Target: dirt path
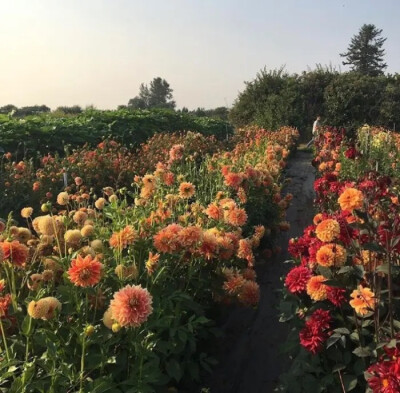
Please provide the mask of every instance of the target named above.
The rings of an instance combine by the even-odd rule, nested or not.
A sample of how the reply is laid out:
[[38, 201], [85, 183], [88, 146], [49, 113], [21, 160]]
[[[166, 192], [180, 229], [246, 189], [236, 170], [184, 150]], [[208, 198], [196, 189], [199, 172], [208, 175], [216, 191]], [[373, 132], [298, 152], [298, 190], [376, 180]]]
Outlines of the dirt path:
[[239, 309], [230, 314], [223, 327], [226, 336], [221, 342], [219, 365], [216, 369], [209, 384], [211, 393], [269, 393], [273, 391], [279, 376], [284, 367], [284, 360], [279, 357], [279, 345], [285, 341], [287, 335], [286, 326], [278, 321], [279, 292], [275, 291], [283, 286], [281, 279], [289, 267], [283, 261], [290, 259], [287, 250], [288, 239], [302, 234], [304, 228], [311, 223], [313, 215], [313, 184], [315, 171], [311, 164], [312, 155], [308, 152], [299, 151], [289, 162], [285, 177], [293, 179], [284, 190], [288, 193], [292, 193], [294, 197], [291, 205], [287, 212], [287, 219], [292, 226], [289, 231], [281, 235], [278, 243], [282, 248], [282, 253], [273, 259], [266, 261], [259, 261], [256, 268], [261, 291], [260, 303], [257, 310]]

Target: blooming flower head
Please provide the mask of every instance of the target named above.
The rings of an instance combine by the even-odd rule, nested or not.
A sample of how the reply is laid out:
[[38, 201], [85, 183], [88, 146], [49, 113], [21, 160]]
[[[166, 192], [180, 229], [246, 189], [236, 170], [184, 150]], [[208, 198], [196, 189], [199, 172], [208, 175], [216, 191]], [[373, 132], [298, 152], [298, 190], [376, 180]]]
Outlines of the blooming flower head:
[[37, 301], [32, 300], [29, 304], [27, 308], [27, 311], [30, 316], [34, 319], [39, 319], [44, 318], [47, 314], [49, 310], [49, 304], [46, 299], [41, 299]]
[[400, 392], [400, 383], [399, 366], [399, 362], [398, 357], [394, 356], [389, 361], [384, 358], [380, 359], [377, 363], [373, 364], [368, 368], [367, 373], [368, 377], [366, 378], [371, 389], [373, 393], [395, 393]]
[[148, 274], [149, 275], [151, 276], [154, 272], [158, 265], [158, 263], [160, 256], [158, 253], [154, 254], [151, 252], [149, 252], [149, 256], [147, 261], [146, 262], [145, 266]]
[[321, 221], [317, 226], [315, 230], [316, 235], [318, 239], [324, 242], [330, 242], [339, 237], [340, 233], [340, 226], [338, 222], [336, 220], [332, 219], [328, 219]]
[[301, 345], [307, 350], [312, 353], [315, 354], [321, 351], [324, 343], [328, 337], [326, 330], [330, 328], [331, 318], [328, 311], [318, 309], [311, 315], [310, 319], [306, 322], [305, 327], [301, 330], [299, 334], [300, 340]]
[[60, 192], [57, 197], [57, 202], [58, 204], [63, 206], [68, 204], [69, 200], [69, 194], [66, 192]]
[[134, 243], [137, 237], [137, 234], [134, 228], [130, 225], [128, 225], [120, 231], [118, 232], [113, 233], [109, 241], [109, 243], [111, 247], [121, 251], [121, 250]]
[[55, 315], [57, 310], [60, 311], [62, 306], [60, 302], [57, 298], [53, 297], [46, 297], [40, 300], [47, 303], [47, 310], [41, 318], [47, 320], [52, 319]]
[[339, 307], [344, 303], [346, 299], [345, 294], [346, 294], [346, 290], [342, 288], [328, 286], [327, 289], [327, 298], [331, 303], [337, 307]]
[[314, 225], [318, 225], [323, 219], [323, 214], [321, 213], [319, 213], [315, 215], [313, 219], [313, 221]]
[[242, 174], [230, 172], [225, 175], [225, 184], [230, 187], [237, 189], [239, 187], [243, 180], [243, 176]]
[[184, 199], [188, 199], [192, 197], [195, 193], [195, 187], [192, 183], [188, 182], [182, 182], [179, 187], [179, 196]]
[[213, 219], [216, 220], [221, 220], [224, 216], [224, 212], [222, 208], [220, 207], [215, 203], [210, 203], [207, 208], [204, 212], [206, 213], [208, 217]]
[[203, 231], [203, 236], [202, 243], [201, 243], [199, 251], [201, 255], [203, 255], [207, 260], [211, 259], [215, 257], [218, 251], [219, 246], [217, 238], [215, 235], [207, 231], [205, 231], [204, 233]]
[[237, 255], [239, 258], [246, 259], [248, 263], [248, 266], [253, 266], [254, 262], [254, 255], [252, 249], [252, 242], [248, 239], [240, 239], [239, 242], [239, 246], [238, 250]]
[[169, 152], [169, 159], [171, 163], [175, 161], [179, 160], [183, 157], [184, 149], [184, 145], [180, 144], [175, 144], [177, 145], [173, 145]]
[[365, 288], [360, 285], [357, 289], [353, 291], [350, 295], [352, 299], [349, 303], [354, 308], [357, 313], [361, 315], [365, 315], [371, 311], [375, 308], [375, 296], [371, 289], [366, 287]]
[[67, 230], [64, 235], [64, 238], [67, 244], [72, 245], [78, 245], [82, 238], [82, 235], [80, 230], [78, 229], [69, 229], [71, 230]]
[[258, 304], [260, 296], [260, 290], [259, 286], [256, 282], [247, 280], [245, 280], [239, 291], [238, 298], [241, 303], [247, 306], [254, 306]]
[[311, 277], [307, 284], [306, 291], [307, 289], [307, 293], [311, 298], [313, 300], [318, 301], [325, 300], [327, 297], [327, 287], [328, 286], [323, 283], [327, 280], [324, 276], [320, 275], [316, 276]]
[[133, 286], [128, 285], [115, 293], [113, 298], [110, 303], [111, 317], [114, 320], [122, 327], [137, 327], [147, 320], [149, 315], [152, 313], [152, 297], [147, 289], [143, 288], [139, 285]]
[[12, 242], [6, 241], [0, 243], [0, 247], [2, 248], [3, 259], [5, 260], [8, 259], [12, 264], [18, 267], [22, 267], [26, 264], [29, 252], [28, 247], [16, 240], [10, 241]]
[[52, 216], [48, 215], [43, 216], [37, 217], [38, 222], [37, 220], [38, 231], [42, 234], [51, 236], [56, 234], [57, 230], [57, 224]]
[[237, 294], [244, 283], [245, 281], [244, 277], [240, 274], [238, 273], [234, 273], [236, 274], [232, 274], [223, 284], [223, 287], [224, 291], [228, 293], [229, 295], [233, 295]]
[[241, 208], [237, 208], [235, 207], [233, 208], [225, 211], [225, 219], [227, 223], [233, 226], [244, 226], [247, 221], [248, 216], [245, 210]]
[[180, 244], [182, 248], [187, 249], [189, 250], [194, 248], [195, 246], [201, 242], [203, 237], [203, 233], [202, 229], [196, 226], [187, 226], [189, 227], [182, 228], [179, 233], [177, 237], [179, 238], [177, 239]]
[[27, 218], [31, 217], [31, 216], [33, 212], [33, 208], [31, 207], [26, 207], [21, 210], [21, 215], [23, 218]]
[[171, 253], [179, 251], [180, 245], [177, 237], [182, 228], [179, 224], [171, 224], [166, 227], [160, 230], [153, 238], [155, 247], [158, 251], [166, 253]]
[[335, 266], [337, 267], [343, 265], [345, 262], [347, 257], [347, 253], [345, 249], [339, 244], [329, 243], [330, 244], [325, 244], [320, 247], [316, 254], [316, 259], [318, 264], [325, 267], [330, 267]]
[[144, 176], [142, 180], [145, 187], [153, 187], [155, 185], [156, 179], [154, 175], [152, 175], [148, 174]]
[[342, 210], [352, 211], [355, 209], [360, 210], [363, 206], [364, 196], [362, 192], [354, 188], [346, 188], [340, 196], [338, 200], [339, 203]]
[[8, 310], [9, 306], [11, 303], [11, 296], [10, 294], [6, 294], [5, 296], [0, 297], [0, 317], [3, 317], [7, 315]]
[[114, 322], [112, 318], [112, 312], [110, 307], [104, 312], [103, 317], [103, 322], [106, 327], [111, 330]]
[[94, 286], [100, 281], [101, 273], [103, 266], [98, 260], [90, 255], [88, 255], [84, 258], [78, 254], [77, 258], [71, 260], [71, 266], [68, 271], [68, 276], [71, 282], [77, 286], [84, 287]]
[[291, 293], [298, 293], [306, 291], [307, 283], [311, 277], [311, 273], [309, 269], [303, 266], [299, 266], [293, 268], [287, 275], [285, 281], [285, 285]]
[[104, 207], [106, 203], [107, 202], [105, 198], [101, 197], [99, 198], [95, 201], [95, 207], [100, 210], [102, 210]]

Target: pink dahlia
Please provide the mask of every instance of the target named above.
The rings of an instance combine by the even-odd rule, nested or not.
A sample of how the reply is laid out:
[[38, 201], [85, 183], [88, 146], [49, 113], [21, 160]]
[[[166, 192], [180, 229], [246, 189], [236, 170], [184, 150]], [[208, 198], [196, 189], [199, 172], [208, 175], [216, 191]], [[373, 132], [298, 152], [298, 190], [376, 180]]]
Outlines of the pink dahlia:
[[147, 320], [148, 316], [152, 313], [152, 297], [147, 289], [143, 288], [139, 285], [133, 286], [128, 285], [114, 294], [114, 297], [111, 301], [110, 306], [112, 318], [122, 326], [126, 326], [137, 327]]

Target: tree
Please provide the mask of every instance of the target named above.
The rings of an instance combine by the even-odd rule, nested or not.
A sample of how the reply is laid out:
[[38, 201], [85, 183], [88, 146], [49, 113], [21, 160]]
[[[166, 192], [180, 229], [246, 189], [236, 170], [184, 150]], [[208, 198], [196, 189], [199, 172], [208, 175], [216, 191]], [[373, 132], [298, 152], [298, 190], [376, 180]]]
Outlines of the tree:
[[387, 65], [383, 60], [385, 52], [382, 47], [387, 38], [380, 37], [382, 30], [377, 28], [372, 24], [364, 24], [361, 28], [358, 34], [353, 37], [346, 53], [339, 54], [340, 56], [345, 57], [347, 61], [343, 61], [343, 65], [350, 65], [352, 70], [360, 73], [364, 75], [376, 76], [382, 74]]
[[12, 112], [12, 111], [16, 111], [18, 109], [15, 105], [9, 104], [1, 107], [0, 108], [0, 114], [8, 114]]
[[65, 114], [72, 114], [72, 115], [81, 113], [82, 112], [82, 108], [78, 105], [73, 105], [75, 106], [60, 106], [56, 108], [55, 112], [61, 112]]
[[166, 80], [159, 77], [156, 77], [150, 83], [150, 87], [142, 83], [139, 89], [139, 95], [129, 100], [128, 107], [134, 109], [144, 109], [157, 108], [174, 109], [176, 104], [173, 100], [172, 90], [170, 86]]

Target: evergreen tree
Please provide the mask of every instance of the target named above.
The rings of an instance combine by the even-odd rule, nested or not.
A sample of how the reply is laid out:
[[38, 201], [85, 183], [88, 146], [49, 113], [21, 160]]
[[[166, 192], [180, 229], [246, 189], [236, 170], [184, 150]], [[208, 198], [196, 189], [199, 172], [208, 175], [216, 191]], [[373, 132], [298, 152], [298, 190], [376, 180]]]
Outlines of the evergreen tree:
[[384, 54], [384, 50], [382, 47], [387, 38], [380, 37], [382, 30], [377, 28], [372, 24], [364, 24], [361, 28], [358, 34], [353, 37], [346, 53], [339, 54], [340, 56], [345, 57], [347, 61], [343, 61], [343, 65], [350, 65], [352, 70], [360, 73], [364, 75], [376, 76], [382, 74], [387, 65], [383, 60]]

